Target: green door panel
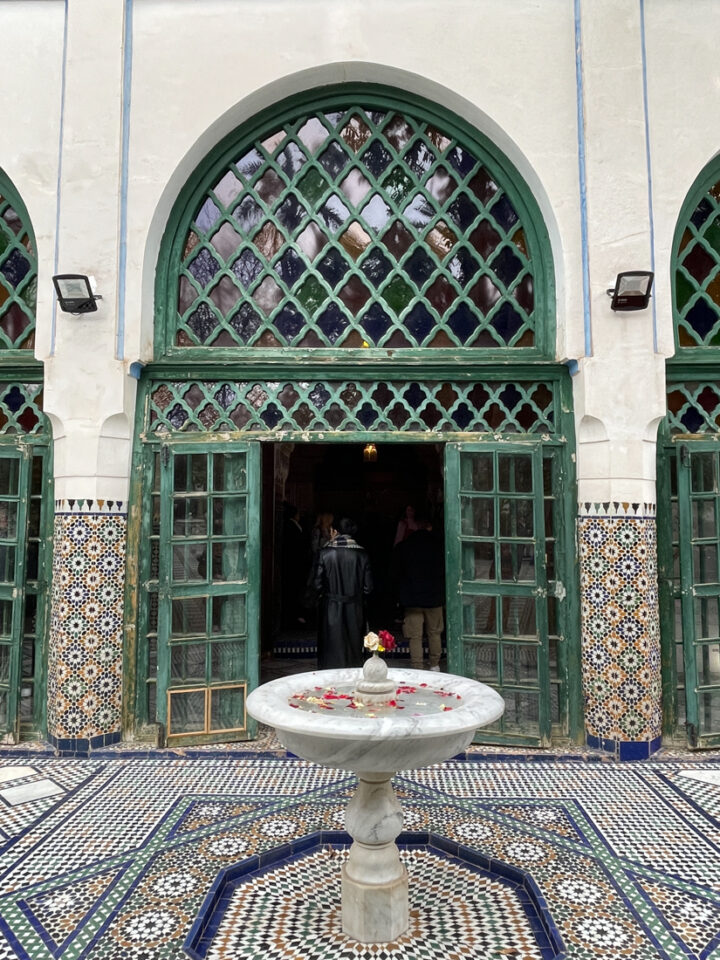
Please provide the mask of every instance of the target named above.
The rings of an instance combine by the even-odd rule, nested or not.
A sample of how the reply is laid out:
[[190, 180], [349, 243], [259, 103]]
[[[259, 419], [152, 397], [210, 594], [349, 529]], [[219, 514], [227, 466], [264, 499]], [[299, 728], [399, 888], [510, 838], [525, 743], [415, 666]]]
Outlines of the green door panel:
[[186, 443], [164, 444], [154, 461], [160, 474], [153, 487], [157, 558], [156, 721], [163, 726], [168, 743], [208, 742], [253, 736], [254, 726], [245, 709], [246, 694], [258, 683], [259, 637], [259, 573], [260, 463], [258, 443]]
[[567, 694], [565, 652], [559, 608], [565, 592], [555, 548], [560, 533], [554, 477], [556, 452], [535, 443], [500, 443], [449, 443], [446, 448], [446, 507], [448, 670], [487, 683], [499, 691], [506, 701], [506, 713], [496, 725], [479, 731], [483, 741], [539, 745], [548, 745], [552, 734], [567, 734]]
[[676, 452], [678, 463], [677, 481], [680, 579], [680, 604], [686, 712], [689, 742], [692, 746], [709, 747], [720, 744], [720, 451], [715, 443], [694, 442], [678, 445]]

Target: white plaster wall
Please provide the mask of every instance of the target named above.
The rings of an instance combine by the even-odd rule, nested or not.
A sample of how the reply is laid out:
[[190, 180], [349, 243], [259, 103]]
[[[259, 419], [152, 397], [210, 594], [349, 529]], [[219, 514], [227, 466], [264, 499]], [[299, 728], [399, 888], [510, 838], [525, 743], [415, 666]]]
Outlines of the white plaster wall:
[[670, 287], [670, 260], [673, 237], [680, 209], [691, 186], [704, 166], [720, 152], [720, 4], [715, 0], [693, 0], [689, 3], [676, 0], [646, 0], [647, 65], [657, 279], [657, 301], [660, 348], [665, 355], [672, 355], [674, 349]]
[[129, 236], [127, 359], [151, 358], [153, 283], [160, 238], [172, 203], [193, 168], [221, 137], [260, 109], [299, 90], [343, 80], [362, 80], [386, 83], [424, 95], [456, 111], [497, 142], [524, 175], [541, 206], [552, 239], [558, 284], [559, 356], [578, 356], [582, 349], [582, 300], [577, 282], [566, 282], [578, 274], [580, 241], [573, 9], [571, 0], [509, 3], [505, 0], [456, 0], [439, 4], [433, 0], [302, 0], [208, 0], [174, 3], [169, 0], [144, 0], [136, 4], [134, 18]]
[[36, 347], [35, 353], [41, 359], [47, 354], [50, 340], [53, 266], [54, 261], [60, 125], [64, 18], [64, 0], [11, 0], [0, 4], [0, 42], [3, 64], [0, 131], [0, 167], [10, 178], [26, 205], [36, 237], [39, 266]]

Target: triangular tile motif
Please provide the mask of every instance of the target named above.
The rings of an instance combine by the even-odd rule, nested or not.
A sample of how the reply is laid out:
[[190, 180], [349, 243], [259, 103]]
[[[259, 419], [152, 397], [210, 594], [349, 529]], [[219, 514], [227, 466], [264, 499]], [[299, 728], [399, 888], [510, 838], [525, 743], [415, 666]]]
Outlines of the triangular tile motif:
[[53, 889], [34, 897], [30, 897], [20, 902], [20, 907], [28, 917], [43, 929], [55, 946], [53, 953], [59, 952], [61, 947], [78, 931], [82, 928], [89, 917], [100, 904], [114, 883], [124, 871], [124, 866], [120, 871], [116, 868], [96, 874], [88, 878]]
[[493, 812], [512, 817], [527, 825], [539, 828], [563, 837], [585, 842], [564, 810], [557, 806], [514, 803], [510, 804], [505, 803], [501, 805], [492, 807]]
[[692, 950], [697, 960], [704, 960], [708, 946], [717, 939], [720, 928], [720, 907], [710, 901], [661, 884], [645, 880], [637, 880], [638, 885], [652, 901], [654, 908], [671, 931]]

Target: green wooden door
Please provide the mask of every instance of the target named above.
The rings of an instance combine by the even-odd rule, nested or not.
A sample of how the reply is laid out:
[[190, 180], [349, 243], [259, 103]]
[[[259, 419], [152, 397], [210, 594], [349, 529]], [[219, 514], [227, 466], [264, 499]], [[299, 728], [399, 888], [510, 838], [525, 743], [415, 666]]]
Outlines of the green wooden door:
[[692, 746], [708, 747], [720, 744], [720, 451], [716, 442], [698, 442], [678, 445], [678, 508], [681, 612], [688, 738]]
[[218, 741], [251, 736], [254, 731], [245, 709], [247, 692], [258, 683], [259, 639], [259, 568], [260, 468], [259, 443], [167, 443], [160, 452], [157, 674], [157, 719], [164, 727], [168, 744]]
[[492, 742], [548, 745], [552, 734], [567, 735], [567, 671], [561, 602], [566, 592], [557, 565], [560, 518], [557, 452], [532, 443], [453, 443], [447, 445], [446, 480], [447, 610], [448, 662], [450, 671], [488, 683], [505, 698], [505, 716], [494, 726], [480, 731], [481, 739]]

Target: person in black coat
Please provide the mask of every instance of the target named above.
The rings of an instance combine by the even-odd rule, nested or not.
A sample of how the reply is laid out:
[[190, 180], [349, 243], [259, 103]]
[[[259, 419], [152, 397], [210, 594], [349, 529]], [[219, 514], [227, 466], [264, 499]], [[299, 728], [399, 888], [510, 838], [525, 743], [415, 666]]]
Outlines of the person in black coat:
[[318, 626], [318, 668], [323, 669], [361, 666], [363, 657], [363, 639], [366, 629], [364, 601], [373, 589], [372, 575], [367, 551], [354, 540], [357, 529], [355, 524], [347, 518], [343, 518], [326, 546], [320, 550], [315, 579], [315, 587], [320, 599]]

